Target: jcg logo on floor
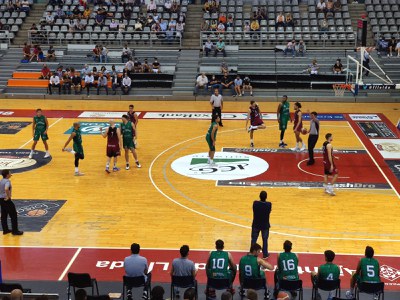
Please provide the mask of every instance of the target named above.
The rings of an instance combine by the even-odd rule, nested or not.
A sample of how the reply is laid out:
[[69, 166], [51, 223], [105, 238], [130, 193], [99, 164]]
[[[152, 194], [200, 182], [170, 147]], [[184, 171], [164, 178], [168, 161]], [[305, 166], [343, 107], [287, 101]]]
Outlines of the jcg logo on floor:
[[[81, 134], [88, 135], [100, 135], [100, 128], [104, 128], [102, 129], [104, 130], [110, 126], [110, 124], [106, 122], [80, 122], [80, 124]], [[71, 134], [73, 129], [72, 127], [68, 129], [64, 134]], [[119, 124], [116, 124], [117, 127], [119, 127]]]
[[235, 153], [216, 152], [214, 159], [214, 165], [210, 165], [207, 161], [208, 153], [197, 153], [178, 158], [171, 164], [171, 168], [177, 173], [184, 176], [204, 180], [229, 180], [242, 179], [256, 176], [268, 171], [269, 165], [265, 160], [251, 155]]

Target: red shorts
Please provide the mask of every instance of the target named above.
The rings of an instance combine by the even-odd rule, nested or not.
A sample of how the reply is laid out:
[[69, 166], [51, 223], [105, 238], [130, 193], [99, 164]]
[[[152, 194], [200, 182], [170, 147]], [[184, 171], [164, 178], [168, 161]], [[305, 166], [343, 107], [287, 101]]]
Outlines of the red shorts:
[[300, 124], [297, 129], [298, 130], [296, 130], [297, 124], [294, 125], [293, 130], [294, 130], [297, 132], [301, 132], [301, 131], [303, 127], [302, 123], [300, 123]]
[[264, 124], [261, 118], [256, 118], [253, 120], [251, 120], [251, 125], [254, 126], [259, 126], [263, 124]]
[[330, 171], [331, 165], [329, 162], [324, 162], [324, 174], [327, 175], [334, 175], [338, 174], [338, 170], [335, 165], [334, 163], [333, 165], [333, 170], [332, 172]]
[[120, 150], [119, 146], [109, 145], [108, 144], [106, 153], [107, 157], [115, 157], [120, 156]]

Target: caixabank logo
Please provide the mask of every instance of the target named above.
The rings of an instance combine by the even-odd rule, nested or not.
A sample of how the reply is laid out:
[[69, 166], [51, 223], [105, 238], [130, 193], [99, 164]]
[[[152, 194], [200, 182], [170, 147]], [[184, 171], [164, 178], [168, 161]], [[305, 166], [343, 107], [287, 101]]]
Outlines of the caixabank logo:
[[34, 151], [33, 159], [29, 159], [30, 150], [18, 149], [0, 149], [0, 170], [7, 169], [11, 170], [13, 174], [14, 173], [19, 173], [28, 171], [36, 169], [41, 167], [47, 164], [51, 161], [51, 157], [48, 158], [44, 158], [45, 152], [41, 151]]
[[267, 171], [270, 165], [264, 160], [258, 157], [246, 154], [238, 153], [234, 153], [216, 152], [213, 165], [208, 163], [208, 153], [197, 153], [178, 158], [171, 164], [171, 168], [177, 173], [187, 177], [205, 180], [229, 180], [242, 179], [257, 176]]

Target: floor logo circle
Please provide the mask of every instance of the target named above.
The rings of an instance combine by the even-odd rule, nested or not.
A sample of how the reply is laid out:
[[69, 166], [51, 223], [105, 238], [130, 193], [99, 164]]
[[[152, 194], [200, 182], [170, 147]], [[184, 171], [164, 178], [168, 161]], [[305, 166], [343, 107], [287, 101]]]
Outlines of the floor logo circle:
[[231, 180], [242, 179], [256, 176], [267, 171], [269, 167], [269, 164], [261, 158], [246, 154], [223, 152], [216, 152], [214, 159], [214, 165], [209, 165], [207, 161], [208, 153], [197, 153], [178, 158], [171, 164], [171, 168], [177, 173], [188, 177], [206, 180]]
[[29, 159], [30, 150], [18, 149], [0, 149], [0, 170], [4, 169], [8, 169], [12, 171], [12, 173], [19, 173], [39, 168], [47, 164], [51, 161], [51, 157], [47, 158], [44, 158], [45, 152], [41, 151], [34, 151], [33, 159]]

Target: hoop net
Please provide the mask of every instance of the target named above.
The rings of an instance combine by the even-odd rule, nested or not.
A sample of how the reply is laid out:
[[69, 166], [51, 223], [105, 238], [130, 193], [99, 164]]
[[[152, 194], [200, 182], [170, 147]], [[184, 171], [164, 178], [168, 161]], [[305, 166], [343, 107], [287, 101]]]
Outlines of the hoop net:
[[336, 97], [343, 97], [344, 95], [345, 90], [349, 90], [351, 89], [351, 85], [347, 84], [333, 84], [332, 86]]

